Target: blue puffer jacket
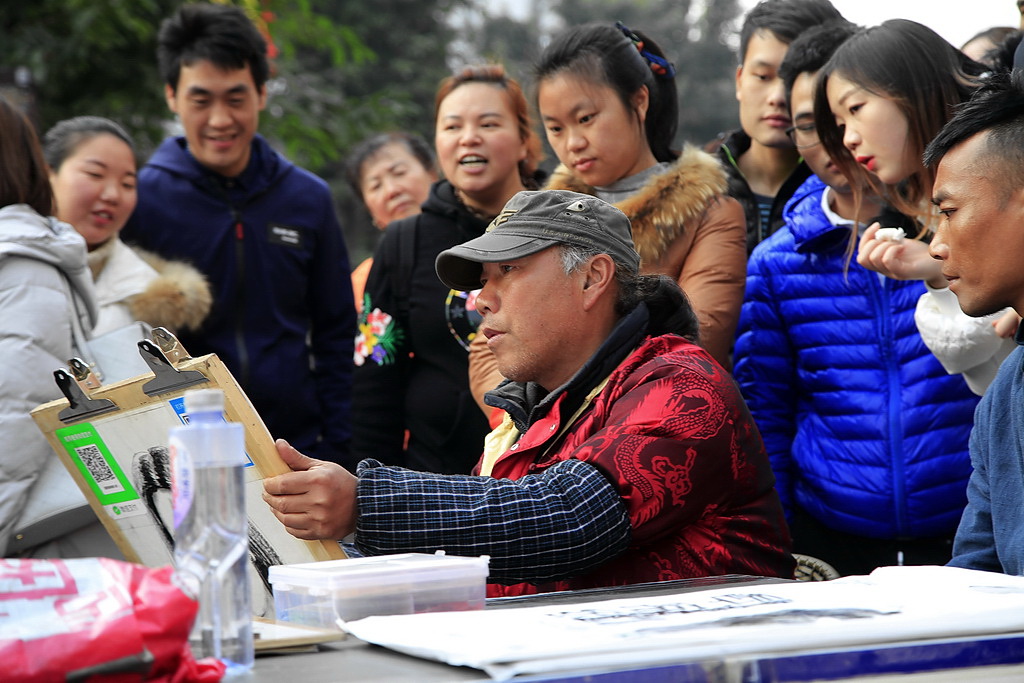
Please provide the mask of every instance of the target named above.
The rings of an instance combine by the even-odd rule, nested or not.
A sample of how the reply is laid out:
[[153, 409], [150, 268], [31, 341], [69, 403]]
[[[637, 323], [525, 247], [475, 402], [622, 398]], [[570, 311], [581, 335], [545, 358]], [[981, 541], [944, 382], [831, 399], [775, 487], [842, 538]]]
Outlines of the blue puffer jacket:
[[756, 248], [749, 261], [746, 290], [735, 349], [735, 376], [759, 427], [775, 471], [779, 492], [788, 514], [796, 505], [828, 526], [847, 533], [878, 538], [912, 538], [954, 533], [966, 502], [966, 486], [971, 470], [967, 441], [977, 400], [960, 375], [948, 375], [922, 342], [914, 322], [915, 303], [925, 290], [922, 282], [885, 279], [852, 261], [844, 273], [849, 227], [833, 227], [820, 206], [825, 185], [813, 175], [796, 192], [786, 208], [787, 225]]
[[283, 437], [308, 455], [338, 461], [347, 453], [350, 437], [350, 413], [355, 315], [347, 254], [328, 187], [323, 180], [289, 162], [256, 135], [248, 168], [236, 178], [228, 179], [208, 171], [188, 152], [184, 138], [167, 138], [139, 174], [137, 207], [123, 233], [124, 239], [171, 259], [189, 261], [208, 278], [214, 298], [213, 308], [198, 332], [177, 333], [192, 356], [215, 352], [237, 378], [274, 437]]

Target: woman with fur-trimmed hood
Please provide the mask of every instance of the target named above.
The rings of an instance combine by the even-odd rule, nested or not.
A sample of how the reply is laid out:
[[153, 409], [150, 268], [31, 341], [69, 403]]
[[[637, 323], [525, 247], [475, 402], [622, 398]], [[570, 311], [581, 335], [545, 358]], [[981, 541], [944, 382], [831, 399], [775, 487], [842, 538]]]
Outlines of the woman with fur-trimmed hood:
[[121, 126], [105, 118], [85, 116], [62, 121], [48, 131], [42, 142], [54, 195], [56, 217], [74, 227], [85, 239], [99, 307], [99, 317], [91, 332], [96, 337], [138, 321], [176, 331], [197, 328], [209, 312], [212, 300], [208, 283], [200, 272], [188, 264], [165, 260], [155, 255], [131, 249], [117, 236], [136, 205], [136, 163], [132, 140]]
[[197, 269], [186, 263], [167, 260], [143, 250], [127, 246], [117, 236], [88, 252], [88, 262], [93, 275], [100, 312], [100, 317], [92, 332], [94, 337], [138, 321], [167, 328], [173, 332], [183, 329], [194, 330], [203, 322], [211, 307], [211, 293], [206, 279]]
[[[598, 196], [621, 209], [630, 219], [642, 272], [670, 275], [680, 283], [700, 321], [700, 342], [726, 370], [744, 291], [746, 255], [744, 213], [739, 203], [726, 195], [727, 177], [716, 158], [689, 146], [680, 154], [671, 149], [679, 115], [673, 68], [654, 41], [621, 25], [595, 23], [570, 28], [554, 38], [536, 65], [537, 103], [549, 143], [561, 162], [545, 189], [566, 189]], [[471, 346], [470, 375], [472, 390], [485, 412], [491, 413], [482, 396], [501, 381], [484, 339], [478, 339]]]

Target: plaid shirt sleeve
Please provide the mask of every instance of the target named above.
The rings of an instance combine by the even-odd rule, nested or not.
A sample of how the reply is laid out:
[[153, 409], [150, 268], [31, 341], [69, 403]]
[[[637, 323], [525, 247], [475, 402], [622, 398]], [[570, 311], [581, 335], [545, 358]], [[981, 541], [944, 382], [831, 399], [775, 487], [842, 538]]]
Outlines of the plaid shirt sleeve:
[[431, 553], [439, 549], [456, 556], [490, 555], [490, 581], [495, 583], [544, 582], [568, 578], [584, 573], [616, 557], [628, 547], [631, 531], [627, 509], [613, 485], [594, 466], [578, 460], [563, 461], [538, 474], [514, 480], [476, 476], [446, 475], [418, 472], [396, 467], [386, 467], [371, 459], [362, 461], [358, 468], [357, 502], [360, 509], [354, 545], [366, 556], [412, 552]]

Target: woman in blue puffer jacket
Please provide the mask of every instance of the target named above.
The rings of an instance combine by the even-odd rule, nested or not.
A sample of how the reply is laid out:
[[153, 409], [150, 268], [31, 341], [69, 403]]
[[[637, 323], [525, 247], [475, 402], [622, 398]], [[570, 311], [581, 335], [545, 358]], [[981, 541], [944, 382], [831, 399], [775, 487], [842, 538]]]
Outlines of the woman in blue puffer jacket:
[[878, 566], [897, 564], [944, 564], [950, 557], [952, 539], [966, 501], [966, 486], [971, 470], [967, 444], [977, 399], [960, 375], [949, 375], [921, 340], [914, 319], [916, 303], [925, 290], [923, 282], [894, 280], [865, 269], [846, 256], [851, 226], [833, 224], [822, 205], [825, 184], [811, 175], [786, 206], [786, 226], [756, 248], [750, 259], [735, 351], [735, 375], [763, 436], [794, 538], [794, 551], [824, 559], [843, 574], [863, 574]]

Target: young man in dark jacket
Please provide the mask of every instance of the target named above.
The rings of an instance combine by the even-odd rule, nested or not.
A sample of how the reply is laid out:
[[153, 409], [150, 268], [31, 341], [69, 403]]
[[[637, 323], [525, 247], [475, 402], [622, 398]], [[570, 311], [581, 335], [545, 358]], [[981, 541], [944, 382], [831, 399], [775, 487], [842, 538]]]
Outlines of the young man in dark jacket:
[[370, 555], [443, 550], [455, 555], [489, 555], [493, 595], [629, 584], [732, 573], [793, 577], [789, 536], [762, 441], [731, 376], [696, 342], [697, 319], [677, 284], [666, 276], [641, 276], [628, 218], [621, 211], [593, 196], [562, 190], [516, 193], [482, 236], [439, 253], [435, 268], [446, 286], [461, 290], [482, 286], [476, 302], [483, 319], [477, 333], [485, 335], [506, 381], [486, 396], [488, 404], [506, 411], [504, 423], [486, 438], [477, 476], [425, 474], [364, 459], [355, 476], [335, 465], [307, 458], [280, 440], [277, 449], [294, 471], [264, 481], [264, 498], [291, 533], [301, 538], [339, 539], [354, 531], [356, 550]]
[[294, 440], [326, 460], [338, 461], [347, 452], [350, 435], [350, 400], [355, 316], [347, 254], [328, 187], [324, 181], [289, 162], [256, 133], [260, 111], [266, 106], [267, 45], [257, 29], [238, 7], [188, 3], [160, 27], [158, 56], [168, 107], [179, 117], [185, 135], [166, 139], [138, 175], [138, 206], [123, 233], [126, 240], [170, 258], [188, 260], [206, 275], [214, 292], [214, 308], [199, 332], [179, 336], [191, 355], [216, 353], [235, 375], [272, 433]]
[[743, 204], [747, 220], [747, 253], [783, 224], [783, 206], [810, 173], [786, 132], [792, 126], [782, 82], [778, 70], [790, 43], [806, 28], [842, 17], [828, 0], [763, 0], [747, 13], [741, 30], [739, 60], [736, 75], [736, 97], [739, 103], [740, 129], [723, 133], [704, 147], [706, 151], [716, 153], [729, 174], [729, 194]]

